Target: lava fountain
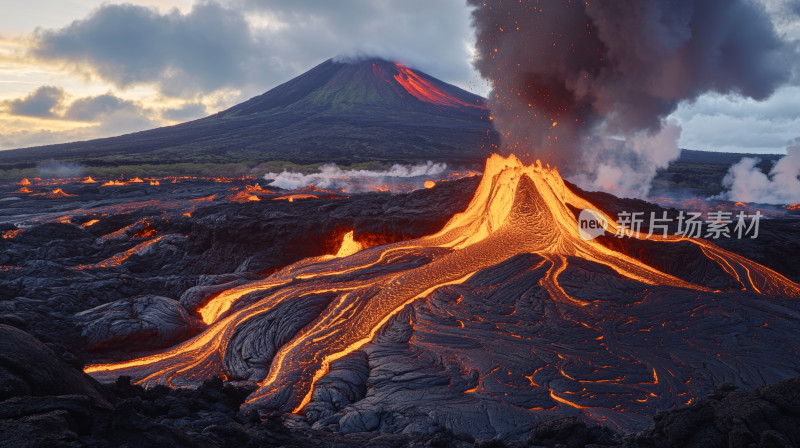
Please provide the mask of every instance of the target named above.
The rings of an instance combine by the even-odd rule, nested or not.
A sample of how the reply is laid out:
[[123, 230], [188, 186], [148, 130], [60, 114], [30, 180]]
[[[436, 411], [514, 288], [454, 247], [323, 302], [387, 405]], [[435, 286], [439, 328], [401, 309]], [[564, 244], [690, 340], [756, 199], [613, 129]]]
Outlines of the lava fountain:
[[[415, 300], [428, 297], [438, 289], [465, 282], [478, 272], [522, 254], [537, 254], [542, 260], [539, 266], [547, 271], [537, 284], [546, 291], [560, 314], [592, 313], [598, 305], [594, 301], [570, 296], [558, 282], [571, 260], [581, 259], [607, 266], [620, 276], [644, 284], [712, 294], [711, 288], [685, 281], [607, 247], [597, 240], [585, 241], [579, 235], [576, 215], [581, 209], [597, 209], [567, 186], [556, 169], [538, 163], [526, 166], [515, 157], [490, 156], [482, 179], [467, 209], [453, 217], [439, 232], [422, 238], [359, 250], [346, 240], [339, 254], [307, 258], [260, 280], [226, 290], [195, 309], [208, 327], [199, 335], [165, 351], [129, 361], [88, 366], [85, 370], [100, 381], [110, 381], [127, 374], [143, 385], [193, 386], [211, 377], [257, 381], [259, 388], [247, 398], [246, 406], [268, 412], [301, 412], [311, 400], [316, 382], [328, 372], [330, 364], [367, 344], [387, 322]], [[705, 255], [741, 283], [742, 289], [755, 293], [800, 299], [800, 287], [776, 272], [705, 241], [672, 236], [653, 245], [687, 241], [697, 244]], [[275, 318], [273, 312], [282, 307], [307, 310], [291, 322], [272, 320], [270, 325], [289, 329], [284, 336], [265, 343], [266, 336], [252, 335], [261, 324]], [[607, 215], [609, 233], [615, 233], [616, 223]], [[565, 400], [551, 393], [555, 400]]]

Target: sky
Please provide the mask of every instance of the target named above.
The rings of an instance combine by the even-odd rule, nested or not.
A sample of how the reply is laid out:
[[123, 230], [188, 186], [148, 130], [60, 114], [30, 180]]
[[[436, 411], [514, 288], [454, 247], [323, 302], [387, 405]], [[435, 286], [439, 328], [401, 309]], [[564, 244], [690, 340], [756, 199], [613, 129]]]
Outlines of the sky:
[[[335, 0], [138, 0], [124, 1], [68, 0], [0, 0], [0, 150], [105, 137], [183, 122], [211, 114], [260, 94], [336, 55], [375, 55], [394, 59], [477, 94], [486, 95], [492, 87], [476, 73], [471, 64], [475, 51], [470, 11], [463, 0]], [[692, 103], [681, 104], [672, 117], [681, 128], [679, 146], [690, 149], [756, 153], [785, 153], [787, 144], [800, 134], [800, 73], [794, 81], [778, 89], [771, 97], [759, 102], [736, 95], [705, 94]], [[782, 39], [800, 43], [800, 0], [753, 0], [764, 2]]]

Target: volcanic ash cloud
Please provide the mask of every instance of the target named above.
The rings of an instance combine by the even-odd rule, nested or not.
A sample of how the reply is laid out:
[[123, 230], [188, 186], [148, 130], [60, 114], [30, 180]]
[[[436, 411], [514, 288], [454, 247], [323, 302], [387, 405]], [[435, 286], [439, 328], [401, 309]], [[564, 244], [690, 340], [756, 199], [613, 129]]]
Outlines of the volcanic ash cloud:
[[681, 101], [692, 101], [706, 91], [739, 94], [761, 100], [790, 79], [792, 47], [780, 39], [762, 4], [745, 0], [642, 0], [638, 2], [541, 0], [536, 1], [468, 0], [473, 9], [477, 54], [474, 64], [483, 77], [494, 83], [489, 99], [495, 125], [502, 135], [503, 151], [557, 165], [562, 172], [586, 188], [599, 188], [619, 194], [646, 196], [652, 176], [680, 154], [676, 142], [681, 129], [665, 120]]

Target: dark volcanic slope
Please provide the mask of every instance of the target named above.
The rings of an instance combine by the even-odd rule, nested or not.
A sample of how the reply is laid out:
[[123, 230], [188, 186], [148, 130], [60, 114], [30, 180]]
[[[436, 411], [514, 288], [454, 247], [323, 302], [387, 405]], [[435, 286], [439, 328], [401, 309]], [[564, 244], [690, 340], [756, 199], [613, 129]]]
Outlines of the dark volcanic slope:
[[455, 163], [480, 163], [488, 152], [484, 149], [496, 140], [482, 98], [426, 75], [384, 60], [372, 59], [353, 63], [328, 60], [302, 75], [259, 96], [212, 116], [186, 123], [117, 137], [74, 143], [0, 152], [0, 168], [35, 166], [36, 162], [45, 159], [68, 160], [94, 165], [106, 163], [152, 163], [203, 162], [226, 163], [244, 161], [282, 160], [300, 163], [333, 162], [349, 164], [368, 160], [391, 161], [431, 160]]

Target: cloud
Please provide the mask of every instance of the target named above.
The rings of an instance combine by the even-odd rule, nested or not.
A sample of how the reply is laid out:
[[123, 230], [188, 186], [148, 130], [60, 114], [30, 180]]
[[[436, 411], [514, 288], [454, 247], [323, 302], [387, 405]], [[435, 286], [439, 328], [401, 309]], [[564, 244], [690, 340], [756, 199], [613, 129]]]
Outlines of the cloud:
[[122, 89], [143, 84], [155, 84], [161, 93], [173, 97], [192, 96], [199, 92], [209, 92], [228, 86], [238, 86], [244, 82], [250, 59], [261, 52], [247, 22], [241, 13], [212, 2], [196, 3], [189, 13], [184, 14], [176, 9], [161, 15], [157, 10], [130, 4], [104, 4], [84, 19], [75, 21], [67, 27], [55, 30], [37, 30], [31, 54], [42, 60], [62, 63], [76, 71], [97, 77]]
[[[29, 129], [14, 130], [0, 128], [0, 149], [7, 149], [93, 139], [107, 137], [154, 128], [165, 124], [159, 117], [157, 112], [136, 102], [120, 98], [111, 93], [80, 98], [68, 102], [69, 95], [61, 88], [44, 86], [22, 98], [6, 101], [6, 114], [0, 116], [5, 122], [10, 122], [12, 128], [20, 129], [22, 123], [16, 123], [14, 118], [22, 116], [45, 118], [50, 119], [49, 124], [60, 122], [60, 129]], [[80, 125], [81, 121], [89, 125]]]
[[56, 117], [56, 112], [62, 105], [66, 97], [66, 93], [62, 88], [51, 86], [41, 86], [33, 92], [22, 98], [5, 101], [4, 103], [9, 114], [32, 117], [47, 118]]
[[105, 119], [110, 115], [124, 111], [132, 112], [136, 114], [142, 114], [145, 112], [141, 106], [129, 100], [122, 99], [112, 94], [109, 93], [101, 95], [81, 98], [72, 102], [63, 114], [63, 118], [78, 121], [92, 122]]
[[163, 119], [182, 122], [203, 117], [207, 115], [206, 107], [201, 103], [194, 102], [190, 103], [187, 103], [179, 107], [167, 109], [162, 111], [161, 115]]
[[472, 44], [469, 13], [462, 0], [408, 0], [400, 2], [388, 0], [344, 0], [333, 2], [322, 2], [310, 0], [240, 0], [234, 3], [253, 13], [260, 13], [266, 24], [259, 35], [264, 37], [272, 55], [283, 61], [292, 61], [293, 65], [301, 66], [342, 54], [364, 54], [396, 59], [447, 80], [469, 81], [473, 74], [469, 64], [469, 50]]
[[681, 147], [700, 150], [759, 153], [783, 153], [786, 147], [786, 143], [795, 137], [800, 126], [800, 86], [781, 86], [773, 95], [762, 102], [736, 94], [723, 95], [715, 93], [703, 95], [694, 102], [688, 102], [680, 105], [671, 118], [676, 120], [684, 130], [679, 141]]
[[142, 85], [154, 86], [164, 96], [192, 99], [223, 89], [239, 89], [243, 94], [238, 100], [260, 93], [305, 71], [329, 58], [339, 55], [364, 54], [396, 59], [449, 80], [467, 84], [474, 75], [469, 65], [469, 49], [471, 42], [468, 11], [461, 0], [411, 0], [402, 2], [350, 0], [332, 2], [231, 0], [223, 3], [208, 1], [197, 2], [187, 13], [174, 10], [163, 14], [156, 9], [129, 4], [104, 4], [85, 17], [59, 29], [40, 29], [35, 34], [30, 54], [41, 61], [62, 65], [76, 73], [110, 83], [120, 90]]
[[759, 159], [746, 157], [731, 167], [723, 180], [723, 184], [728, 190], [721, 195], [722, 198], [734, 201], [763, 203], [770, 204], [790, 204], [800, 202], [800, 138], [796, 138], [792, 144], [787, 148], [787, 155], [777, 161], [768, 174], [764, 174], [757, 166]]

